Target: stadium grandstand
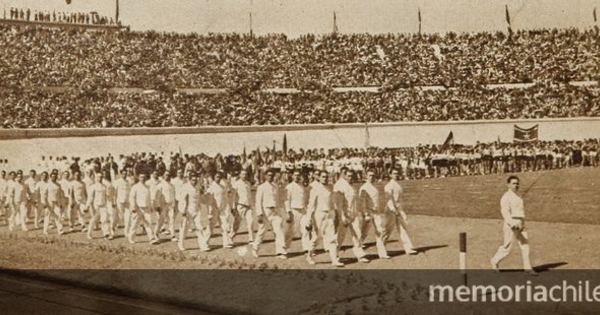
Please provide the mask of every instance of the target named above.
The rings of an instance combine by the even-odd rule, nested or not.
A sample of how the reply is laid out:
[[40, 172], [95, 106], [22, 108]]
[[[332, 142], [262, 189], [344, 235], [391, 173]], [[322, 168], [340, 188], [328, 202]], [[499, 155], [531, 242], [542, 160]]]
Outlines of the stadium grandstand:
[[557, 29], [512, 30], [507, 10], [508, 32], [380, 34], [340, 34], [334, 20], [334, 32], [322, 35], [308, 34], [293, 39], [281, 34], [260, 35], [228, 33], [200, 35], [149, 31], [128, 31], [115, 19], [88, 13], [39, 12], [24, 8], [10, 8], [10, 16], [0, 22], [1, 67], [0, 98], [2, 102], [1, 128], [115, 127], [145, 127], [231, 125], [270, 125], [320, 123], [367, 123], [409, 121], [445, 121], [585, 117], [598, 116], [600, 56], [598, 27]]

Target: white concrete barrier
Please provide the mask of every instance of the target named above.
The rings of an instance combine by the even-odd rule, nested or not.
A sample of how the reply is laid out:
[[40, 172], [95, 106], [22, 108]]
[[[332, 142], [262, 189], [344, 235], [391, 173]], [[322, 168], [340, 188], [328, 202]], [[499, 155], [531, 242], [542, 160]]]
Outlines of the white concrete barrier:
[[[366, 124], [328, 124], [323, 125], [253, 126], [180, 128], [49, 129], [22, 129], [0, 130], [0, 159], [9, 159], [12, 168], [16, 167], [25, 168], [32, 166], [43, 156], [79, 156], [83, 158], [110, 154], [114, 155], [138, 152], [163, 152], [167, 155], [180, 149], [185, 153], [230, 154], [241, 154], [244, 147], [250, 152], [260, 146], [262, 150], [272, 147], [274, 140], [277, 148], [281, 150], [283, 137], [286, 133], [289, 148], [307, 148], [364, 147], [366, 135]], [[368, 125], [369, 141], [370, 146], [387, 147], [404, 147], [422, 144], [442, 144], [450, 131], [454, 134], [455, 143], [470, 144], [500, 140], [504, 142], [512, 142], [514, 124], [527, 129], [539, 123], [539, 140], [600, 138], [600, 118], [565, 118], [558, 119], [483, 121], [431, 122], [401, 122], [372, 124]]]

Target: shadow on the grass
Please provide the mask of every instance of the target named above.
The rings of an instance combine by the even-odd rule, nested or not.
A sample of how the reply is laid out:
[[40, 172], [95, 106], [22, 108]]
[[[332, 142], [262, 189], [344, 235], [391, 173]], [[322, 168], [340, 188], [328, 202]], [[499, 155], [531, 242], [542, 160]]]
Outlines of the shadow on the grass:
[[[535, 266], [532, 269], [539, 273], [551, 271], [551, 269], [555, 269], [557, 268], [569, 264], [566, 262], [557, 262], [553, 263], [549, 263]], [[502, 273], [507, 273], [524, 272], [524, 269], [502, 269], [498, 271]]]
[[[413, 248], [416, 250], [417, 254], [425, 253], [431, 250], [439, 249], [448, 247], [448, 245], [433, 245], [429, 246], [425, 246]], [[398, 251], [388, 251], [388, 255], [392, 257], [400, 256], [402, 255], [406, 255], [406, 254], [405, 250], [400, 250]]]
[[550, 263], [539, 265], [532, 268], [537, 272], [544, 272], [549, 271], [552, 269], [556, 269], [556, 268], [564, 266], [568, 264], [567, 262], [557, 262], [553, 263]]

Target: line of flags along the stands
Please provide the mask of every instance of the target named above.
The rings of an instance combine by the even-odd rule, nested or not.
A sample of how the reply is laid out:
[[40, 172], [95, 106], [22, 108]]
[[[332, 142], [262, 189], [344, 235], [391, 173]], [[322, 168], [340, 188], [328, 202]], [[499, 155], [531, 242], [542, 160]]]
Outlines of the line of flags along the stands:
[[[508, 4], [505, 4], [505, 18], [507, 25], [507, 29], [508, 33], [512, 33], [512, 27], [510, 13], [508, 6]], [[333, 24], [332, 33], [336, 34], [340, 31], [337, 23], [337, 15], [335, 11], [333, 13]], [[419, 6], [417, 14], [418, 24], [418, 33], [421, 34], [422, 28], [422, 19], [421, 10]], [[249, 12], [249, 29], [250, 35], [253, 35], [253, 31], [252, 12]], [[116, 0], [116, 11], [115, 18], [117, 23], [119, 20], [119, 0]], [[597, 24], [597, 11], [595, 6], [592, 13], [594, 24]], [[65, 0], [67, 5], [70, 5], [72, 2], [72, 0]]]
[[[529, 128], [523, 128], [513, 124], [514, 133], [513, 136], [513, 143], [524, 143], [536, 141], [538, 140], [539, 123], [534, 126]], [[447, 148], [455, 144], [455, 140], [453, 131], [450, 131], [442, 145], [442, 148]], [[283, 158], [287, 160], [288, 150], [288, 144], [287, 135], [285, 132], [283, 136], [282, 146]], [[368, 124], [365, 124], [365, 149], [370, 148], [370, 135], [368, 127]], [[268, 147], [266, 152], [272, 153], [276, 152], [276, 142], [278, 141], [273, 140], [273, 145], [270, 151]], [[245, 162], [247, 158], [246, 145], [244, 143], [242, 157]], [[258, 160], [262, 160], [262, 157], [260, 147], [257, 147], [256, 152]], [[498, 136], [498, 142], [500, 142], [500, 136]]]

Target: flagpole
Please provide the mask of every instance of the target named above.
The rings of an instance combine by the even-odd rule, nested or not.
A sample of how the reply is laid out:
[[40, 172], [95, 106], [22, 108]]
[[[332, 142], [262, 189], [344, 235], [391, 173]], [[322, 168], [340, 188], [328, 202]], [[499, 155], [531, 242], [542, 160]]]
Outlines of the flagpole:
[[507, 24], [507, 29], [509, 34], [512, 34], [512, 29], [510, 15], [507, 4], [505, 4], [505, 17]]
[[252, 12], [249, 12], [249, 30], [251, 38], [253, 35], [253, 30], [252, 23], [253, 25], [252, 18]]
[[115, 24], [119, 25], [119, 0], [116, 0], [116, 5], [115, 20]]
[[597, 18], [597, 9], [598, 8], [594, 7], [593, 12], [594, 28], [597, 28], [598, 27]]
[[418, 10], [418, 23], [419, 21], [418, 30], [418, 34], [421, 35], [422, 29], [422, 20], [420, 8]]
[[252, 16], [253, 0], [250, 0], [249, 18], [249, 29], [250, 35], [252, 38], [253, 34], [253, 21]]
[[337, 21], [336, 13], [337, 12], [333, 11], [333, 34], [337, 34], [338, 30]]

